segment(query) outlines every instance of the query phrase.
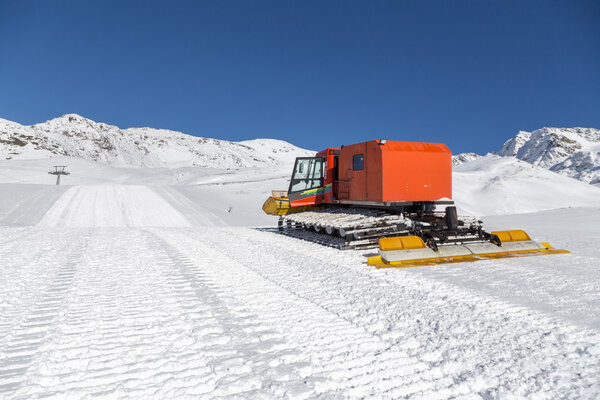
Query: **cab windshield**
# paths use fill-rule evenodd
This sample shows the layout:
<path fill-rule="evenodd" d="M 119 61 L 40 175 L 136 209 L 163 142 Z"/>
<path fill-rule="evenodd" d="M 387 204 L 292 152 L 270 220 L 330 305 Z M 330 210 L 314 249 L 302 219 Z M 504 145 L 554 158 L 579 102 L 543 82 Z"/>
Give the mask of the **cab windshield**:
<path fill-rule="evenodd" d="M 302 191 L 322 186 L 324 161 L 322 157 L 314 157 L 312 158 L 297 158 L 296 161 L 293 174 L 290 185 L 290 192 L 295 192 Z"/>

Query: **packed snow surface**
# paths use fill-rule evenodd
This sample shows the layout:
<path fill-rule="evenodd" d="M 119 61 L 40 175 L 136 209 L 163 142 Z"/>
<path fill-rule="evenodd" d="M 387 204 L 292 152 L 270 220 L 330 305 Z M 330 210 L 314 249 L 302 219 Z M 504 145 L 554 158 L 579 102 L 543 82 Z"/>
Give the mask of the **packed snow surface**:
<path fill-rule="evenodd" d="M 272 189 L 286 189 L 291 168 L 290 163 L 267 167 L 255 166 L 236 170 L 195 168 L 135 168 L 114 166 L 68 157 L 0 162 L 0 363 L 0 398 L 288 398 L 599 398 L 600 390 L 600 257 L 596 248 L 600 237 L 600 189 L 509 157 L 488 156 L 460 165 L 454 175 L 455 197 L 462 211 L 483 216 L 488 229 L 525 229 L 534 239 L 571 250 L 572 254 L 482 261 L 421 268 L 378 270 L 365 264 L 372 251 L 341 251 L 277 234 L 272 228 L 277 219 L 263 215 L 259 207 Z M 72 174 L 63 178 L 64 186 L 56 186 L 47 171 L 55 164 L 66 164 Z"/>

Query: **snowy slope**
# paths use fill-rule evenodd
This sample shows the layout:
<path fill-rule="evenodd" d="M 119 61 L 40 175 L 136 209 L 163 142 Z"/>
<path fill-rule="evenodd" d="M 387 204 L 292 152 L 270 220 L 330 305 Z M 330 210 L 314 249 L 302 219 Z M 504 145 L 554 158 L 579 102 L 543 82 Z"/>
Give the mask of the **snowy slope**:
<path fill-rule="evenodd" d="M 31 127 L 0 120 L 0 147 L 11 160 L 0 159 L 0 380 L 0 398 L 266 398 L 289 399 L 336 398 L 556 398 L 597 399 L 600 395 L 600 263 L 597 246 L 600 236 L 600 188 L 511 157 L 464 155 L 454 156 L 454 198 L 462 214 L 482 216 L 488 230 L 524 229 L 536 240 L 571 250 L 572 254 L 451 264 L 437 267 L 379 270 L 365 266 L 371 251 L 342 251 L 276 234 L 276 217 L 266 216 L 259 208 L 272 189 L 287 189 L 294 156 L 313 154 L 280 141 L 264 139 L 235 143 L 193 137 L 176 132 L 142 128 L 124 130 L 71 115 Z M 52 165 L 67 165 L 71 174 L 57 187 L 48 172 Z"/>
<path fill-rule="evenodd" d="M 490 155 L 456 166 L 454 174 L 454 197 L 463 213 L 479 215 L 584 206 L 527 214 L 484 217 L 487 229 L 526 229 L 534 239 L 571 250 L 573 254 L 485 261 L 398 270 L 378 270 L 365 266 L 370 251 L 341 251 L 273 233 L 277 218 L 264 215 L 259 207 L 272 189 L 286 189 L 292 166 L 288 163 L 238 169 L 122 167 L 66 156 L 29 160 L 0 160 L 0 323 L 0 398 L 266 398 L 289 399 L 336 398 L 563 398 L 594 399 L 600 396 L 600 261 L 596 248 L 600 235 L 599 188 L 513 158 Z M 55 164 L 66 164 L 71 172 L 58 187 L 47 172 Z M 269 142 L 251 142 L 267 153 L 274 150 Z"/>
<path fill-rule="evenodd" d="M 92 161 L 98 161 L 115 166 L 179 167 L 194 166 L 226 169 L 256 166 L 274 165 L 293 161 L 298 156 L 312 156 L 314 152 L 298 148 L 284 141 L 271 139 L 258 139 L 240 142 L 235 142 L 191 136 L 180 132 L 149 128 L 137 128 L 121 129 L 115 126 L 95 122 L 75 114 L 68 114 L 49 121 L 31 126 L 25 126 L 9 121 L 0 119 L 0 159 L 36 159 L 59 155 L 77 157 Z"/>
<path fill-rule="evenodd" d="M 497 154 L 504 156 L 513 156 L 530 163 L 592 184 L 600 183 L 600 130 L 589 128 L 543 128 L 532 132 L 520 131 L 516 136 L 505 143 Z"/>
<path fill-rule="evenodd" d="M 135 168 L 113 167 L 105 164 L 69 157 L 54 157 L 38 160 L 20 160 L 0 161 L 0 184 L 41 186 L 52 185 L 56 177 L 47 174 L 52 165 L 67 165 L 71 175 L 63 178 L 63 185 L 100 185 L 104 184 L 149 185 L 160 188 L 169 187 L 170 193 L 179 198 L 175 191 L 193 203 L 179 209 L 195 210 L 196 216 L 190 218 L 199 224 L 220 225 L 264 226 L 274 224 L 274 219 L 263 214 L 260 206 L 273 190 L 284 190 L 288 187 L 292 164 L 227 170 L 222 169 L 185 167 L 172 169 L 166 168 Z M 490 215 L 532 212 L 567 207 L 597 207 L 600 203 L 600 187 L 558 174 L 514 158 L 489 155 L 454 167 L 453 178 L 453 198 L 463 215 Z M 17 222 L 15 210 L 5 222 L 12 225 Z M 9 196 L 11 189 L 0 193 L 0 203 L 3 195 Z"/>
<path fill-rule="evenodd" d="M 489 215 L 523 213 L 567 207 L 600 207 L 600 188 L 585 183 L 578 180 L 561 175 L 511 157 L 500 157 L 492 154 L 455 167 L 453 174 L 453 198 L 462 213 L 470 215 Z"/>
<path fill-rule="evenodd" d="M 147 185 L 153 188 L 153 192 L 145 192 L 151 200 L 156 190 L 163 196 L 167 196 L 176 209 L 195 225 L 206 226 L 240 226 L 271 226 L 274 220 L 262 212 L 261 206 L 273 189 L 287 189 L 292 168 L 292 164 L 281 164 L 265 167 L 252 167 L 228 170 L 224 169 L 189 167 L 175 168 L 144 168 L 114 167 L 101 163 L 63 156 L 34 160 L 0 160 L 0 225 L 19 225 L 37 223 L 61 193 L 75 185 L 93 186 L 106 185 Z M 71 174 L 62 178 L 60 187 L 54 186 L 55 178 L 47 173 L 53 165 L 67 165 Z M 111 226 L 122 226 L 128 222 L 117 217 Z M 73 196 L 74 200 L 83 200 L 87 197 Z M 73 207 L 86 206 L 75 201 Z M 131 196 L 138 196 L 137 192 L 131 192 Z M 150 222 L 156 217 L 149 216 Z"/>
<path fill-rule="evenodd" d="M 38 226 L 0 227 L 0 280 L 5 290 L 0 291 L 0 397 L 7 398 L 217 398 L 493 398 L 596 398 L 600 393 L 600 280 L 599 257 L 592 249 L 599 238 L 600 210 L 576 209 L 555 213 L 494 219 L 499 227 L 531 227 L 534 238 L 552 239 L 555 246 L 568 246 L 575 254 L 450 264 L 445 266 L 396 270 L 378 270 L 365 266 L 367 252 L 337 250 L 268 232 L 246 228 L 192 227 L 170 198 L 146 186 L 109 186 L 73 186 L 57 200 Z M 573 221 L 589 223 L 585 231 L 573 230 Z M 152 199 L 141 203 L 140 195 Z"/>

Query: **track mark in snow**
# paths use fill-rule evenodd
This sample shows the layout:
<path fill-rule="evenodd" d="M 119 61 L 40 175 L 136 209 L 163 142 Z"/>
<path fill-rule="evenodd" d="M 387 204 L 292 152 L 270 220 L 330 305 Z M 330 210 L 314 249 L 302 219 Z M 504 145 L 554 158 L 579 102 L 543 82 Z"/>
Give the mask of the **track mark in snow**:
<path fill-rule="evenodd" d="M 38 225 L 45 227 L 123 227 L 127 226 L 134 227 L 154 226 L 175 227 L 190 227 L 190 223 L 162 197 L 148 186 L 121 185 L 91 185 L 89 186 L 73 186 L 59 198 L 44 216 Z"/>
<path fill-rule="evenodd" d="M 210 235 L 198 235 L 198 240 L 211 243 L 217 253 L 221 252 L 265 279 L 381 338 L 388 344 L 390 350 L 403 351 L 426 365 L 428 373 L 439 376 L 435 383 L 419 378 L 412 384 L 392 388 L 384 394 L 394 397 L 406 395 L 443 398 L 465 394 L 494 397 L 512 394 L 529 397 L 551 392 L 564 397 L 593 397 L 600 394 L 600 335 L 596 332 L 565 323 L 533 310 L 501 301 L 408 271 L 396 270 L 380 271 L 365 267 L 363 258 L 357 252 L 343 252 L 281 236 L 241 229 L 213 230 Z"/>
<path fill-rule="evenodd" d="M 197 307 L 198 302 L 209 307 L 214 324 L 207 325 L 205 319 L 192 316 L 189 320 L 196 322 L 195 333 L 203 335 L 202 342 L 215 342 L 210 348 L 201 349 L 203 353 L 220 353 L 224 355 L 210 361 L 207 366 L 214 372 L 211 381 L 210 395 L 215 397 L 236 395 L 248 398 L 269 393 L 277 397 L 305 397 L 312 392 L 311 381 L 302 374 L 302 370 L 310 370 L 310 363 L 299 357 L 286 342 L 282 334 L 261 324 L 256 316 L 248 312 L 245 307 L 228 307 L 223 300 L 231 297 L 212 282 L 200 267 L 161 239 L 155 236 L 156 245 L 165 251 L 164 261 L 173 265 L 174 269 L 165 269 L 166 282 L 170 284 L 177 296 L 183 308 L 191 310 Z M 205 255 L 203 265 L 209 264 L 212 260 Z M 225 372 L 224 376 L 218 377 Z"/>
<path fill-rule="evenodd" d="M 39 352 L 39 348 L 47 339 L 54 327 L 54 323 L 64 305 L 68 293 L 71 287 L 76 272 L 78 261 L 86 247 L 86 237 L 78 243 L 71 243 L 69 255 L 61 264 L 55 275 L 54 281 L 47 287 L 44 294 L 38 299 L 36 304 L 19 326 L 8 334 L 8 342 L 4 343 L 0 352 L 3 356 L 0 360 L 0 394 L 10 395 L 22 385 L 25 374 Z"/>
<path fill-rule="evenodd" d="M 405 350 L 391 349 L 388 343 L 359 326 L 354 325 L 322 305 L 311 301 L 248 267 L 248 263 L 229 256 L 237 245 L 230 230 L 213 230 L 209 232 L 173 231 L 155 230 L 156 234 L 163 238 L 187 256 L 196 265 L 200 267 L 221 290 L 231 294 L 227 301 L 229 307 L 247 307 L 256 314 L 256 319 L 283 332 L 288 342 L 296 344 L 295 352 L 310 359 L 312 363 L 312 373 L 316 391 L 315 395 L 326 396 L 405 396 L 411 393 L 411 385 L 423 385 L 433 388 L 443 388 L 449 385 L 448 379 L 441 379 L 436 372 L 427 371 L 426 364 L 409 356 Z M 262 248 L 251 250 L 243 245 L 241 251 L 249 252 L 258 250 L 257 257 L 264 256 Z M 220 253 L 219 246 L 227 247 Z"/>
<path fill-rule="evenodd" d="M 474 397 L 493 398 L 513 396 L 531 397 L 594 398 L 600 394 L 600 341 L 598 333 L 447 281 L 432 270 L 378 270 L 365 267 L 363 256 L 357 252 L 343 252 L 286 237 L 247 229 L 133 228 L 34 228 L 0 229 L 0 257 L 7 265 L 0 269 L 0 280 L 7 290 L 0 293 L 0 397 L 20 398 L 55 397 L 199 398 L 219 395 L 242 398 L 327 397 L 425 398 Z"/>
<path fill-rule="evenodd" d="M 11 335 L 11 331 L 17 327 L 29 314 L 54 280 L 57 272 L 63 264 L 67 263 L 75 256 L 73 252 L 81 249 L 78 244 L 80 241 L 78 236 L 65 235 L 62 231 L 51 231 L 32 228 L 26 228 L 10 229 L 11 232 L 18 231 L 18 235 L 5 235 L 6 230 L 0 228 L 0 258 L 1 262 L 0 273 L 0 281 L 2 285 L 0 292 L 0 354 Z"/>
<path fill-rule="evenodd" d="M 313 393 L 312 382 L 305 371 L 311 371 L 311 364 L 297 354 L 286 342 L 281 333 L 262 324 L 243 306 L 230 307 L 226 300 L 230 295 L 216 287 L 207 276 L 183 255 L 148 232 L 133 229 L 98 228 L 72 230 L 68 238 L 73 242 L 82 235 L 91 235 L 86 248 L 72 247 L 73 254 L 81 256 L 77 262 L 62 262 L 63 269 L 57 271 L 56 284 L 49 287 L 30 315 L 15 332 L 11 341 L 0 349 L 6 355 L 1 371 L 3 388 L 0 395 L 18 399 L 42 397 L 69 398 L 93 397 L 166 398 L 219 396 L 245 398 L 303 398 Z"/>
<path fill-rule="evenodd" d="M 596 261 L 593 256 L 572 255 L 553 256 L 541 263 L 537 257 L 504 260 L 484 261 L 466 264 L 452 264 L 442 268 L 422 269 L 417 272 L 426 279 L 434 279 L 475 292 L 481 293 L 528 307 L 534 308 L 550 315 L 559 317 L 563 320 L 600 331 L 600 268 L 595 268 Z M 593 240 L 580 244 L 584 246 L 594 247 Z"/>

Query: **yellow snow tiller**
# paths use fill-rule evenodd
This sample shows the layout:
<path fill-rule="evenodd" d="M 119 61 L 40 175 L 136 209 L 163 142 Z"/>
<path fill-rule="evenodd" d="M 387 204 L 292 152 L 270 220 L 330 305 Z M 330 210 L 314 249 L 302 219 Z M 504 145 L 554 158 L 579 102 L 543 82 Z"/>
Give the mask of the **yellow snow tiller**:
<path fill-rule="evenodd" d="M 482 242 L 472 242 L 460 244 L 436 245 L 432 248 L 427 246 L 419 236 L 402 236 L 379 239 L 379 256 L 368 257 L 368 264 L 380 268 L 402 268 L 461 262 L 467 262 L 502 258 L 571 253 L 567 250 L 555 249 L 547 243 L 538 243 L 532 240 L 524 230 L 512 230 L 491 232 L 490 240 Z"/>

